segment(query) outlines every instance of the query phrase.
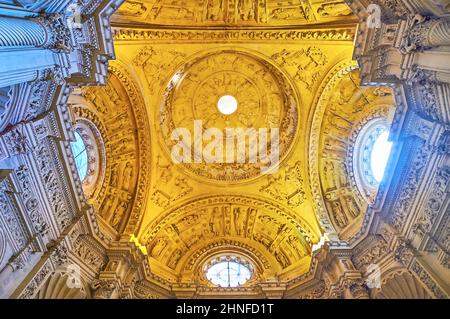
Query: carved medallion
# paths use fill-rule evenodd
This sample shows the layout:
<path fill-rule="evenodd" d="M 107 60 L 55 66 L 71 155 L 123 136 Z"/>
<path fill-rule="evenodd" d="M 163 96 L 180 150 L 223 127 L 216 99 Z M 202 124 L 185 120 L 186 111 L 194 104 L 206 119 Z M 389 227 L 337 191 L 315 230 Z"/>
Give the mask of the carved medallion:
<path fill-rule="evenodd" d="M 279 131 L 279 159 L 282 160 L 288 152 L 295 138 L 298 122 L 297 102 L 294 91 L 282 73 L 266 61 L 246 53 L 229 50 L 218 51 L 189 62 L 173 76 L 166 89 L 160 104 L 159 116 L 161 132 L 161 140 L 168 155 L 176 142 L 171 139 L 172 132 L 178 128 L 186 128 L 194 135 L 194 121 L 201 121 L 204 131 L 210 128 L 216 128 L 224 132 L 229 128 L 234 129 L 235 133 L 230 134 L 224 134 L 222 140 L 224 145 L 236 137 L 236 129 L 248 130 L 253 128 L 257 133 L 261 129 L 271 130 L 276 127 Z M 247 151 L 244 163 L 231 162 L 211 163 L 186 163 L 180 164 L 190 172 L 198 176 L 215 181 L 240 181 L 253 178 L 261 174 L 264 164 L 260 160 L 256 163 L 249 161 L 249 151 Z M 227 95 L 235 97 L 238 103 L 237 111 L 229 115 L 222 114 L 217 107 L 218 99 Z M 267 148 L 269 153 L 272 149 L 270 137 Z"/>

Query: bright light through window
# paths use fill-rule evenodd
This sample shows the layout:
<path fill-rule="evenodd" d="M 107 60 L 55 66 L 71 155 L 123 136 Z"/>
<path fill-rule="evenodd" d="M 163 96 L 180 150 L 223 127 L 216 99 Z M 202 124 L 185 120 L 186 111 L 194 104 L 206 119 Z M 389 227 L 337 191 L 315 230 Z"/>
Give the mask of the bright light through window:
<path fill-rule="evenodd" d="M 71 142 L 71 148 L 75 159 L 76 165 L 80 179 L 83 181 L 86 177 L 88 172 L 88 157 L 86 147 L 84 142 L 81 136 L 78 132 L 75 132 L 75 136 L 76 138 L 75 142 Z"/>
<path fill-rule="evenodd" d="M 207 270 L 206 277 L 214 284 L 220 287 L 238 287 L 242 285 L 248 281 L 251 277 L 251 270 L 246 266 L 238 262 L 234 261 L 222 261 L 212 266 Z"/>
<path fill-rule="evenodd" d="M 236 111 L 237 109 L 238 103 L 235 97 L 234 97 L 230 95 L 226 95 L 221 97 L 218 101 L 217 106 L 220 112 L 225 115 L 230 115 Z"/>
<path fill-rule="evenodd" d="M 373 147 L 371 154 L 371 168 L 373 176 L 377 182 L 381 182 L 383 178 L 388 159 L 391 151 L 392 143 L 388 141 L 389 134 L 388 131 L 384 131 L 376 140 Z"/>

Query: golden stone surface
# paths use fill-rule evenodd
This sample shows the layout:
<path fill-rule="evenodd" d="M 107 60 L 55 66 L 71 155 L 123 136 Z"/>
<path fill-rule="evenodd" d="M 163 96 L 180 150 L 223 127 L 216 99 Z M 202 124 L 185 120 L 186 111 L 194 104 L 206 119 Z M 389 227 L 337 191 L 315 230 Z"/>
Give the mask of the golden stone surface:
<path fill-rule="evenodd" d="M 346 148 L 348 137 L 329 130 L 327 116 L 357 103 L 363 108 L 376 98 L 371 91 L 368 99 L 361 99 L 362 89 L 344 84 L 336 87 L 356 65 L 352 60 L 355 19 L 343 1 L 234 1 L 230 0 L 160 1 L 127 1 L 113 18 L 117 61 L 111 62 L 109 84 L 105 88 L 87 89 L 84 95 L 87 102 L 78 112 L 85 108 L 102 114 L 91 120 L 98 126 L 104 127 L 106 151 L 111 155 L 105 169 L 105 177 L 98 185 L 98 194 L 91 199 L 111 236 L 129 236 L 148 252 L 148 260 L 154 273 L 172 282 L 191 282 L 196 280 L 205 285 L 211 285 L 202 274 L 205 262 L 215 254 L 237 254 L 254 263 L 255 280 L 275 280 L 282 282 L 293 280 L 308 271 L 313 247 L 326 233 L 320 223 L 328 218 L 330 226 L 342 231 L 334 219 L 328 217 L 334 209 L 345 215 L 349 224 L 360 223 L 365 209 L 360 197 L 350 184 L 330 185 L 338 179 L 346 162 L 344 152 L 336 153 L 334 172 L 327 167 L 328 155 L 322 154 L 329 143 Z M 226 127 L 261 128 L 279 127 L 280 131 L 280 166 L 271 174 L 261 174 L 259 164 L 176 164 L 171 160 L 170 150 L 174 143 L 170 138 L 172 130 L 181 126 L 192 129 L 194 120 L 201 120 L 205 128 L 215 127 L 223 131 Z M 238 101 L 237 112 L 227 116 L 219 112 L 216 101 L 223 95 L 233 95 Z M 337 137 L 335 141 L 329 140 L 328 135 Z"/>

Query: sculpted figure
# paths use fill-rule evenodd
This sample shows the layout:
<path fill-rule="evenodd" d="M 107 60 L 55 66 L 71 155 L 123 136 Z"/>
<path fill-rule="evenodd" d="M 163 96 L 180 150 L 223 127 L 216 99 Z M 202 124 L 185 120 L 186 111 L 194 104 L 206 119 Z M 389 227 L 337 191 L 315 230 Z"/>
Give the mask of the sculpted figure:
<path fill-rule="evenodd" d="M 112 219 L 111 224 L 114 228 L 117 228 L 124 214 L 128 207 L 128 205 L 126 202 L 122 202 L 120 206 L 118 206 L 114 214 Z"/>
<path fill-rule="evenodd" d="M 129 191 L 132 182 L 133 168 L 131 162 L 127 162 L 127 163 L 124 169 L 123 174 L 122 186 L 124 190 Z"/>
<path fill-rule="evenodd" d="M 346 119 L 341 117 L 337 113 L 331 112 L 331 113 L 336 116 L 330 116 L 328 119 L 329 124 L 338 130 L 343 132 L 346 133 L 352 128 L 353 123 Z"/>
<path fill-rule="evenodd" d="M 271 16 L 272 19 L 280 19 L 282 20 L 294 18 L 306 18 L 304 12 L 296 8 L 278 8 L 274 10 L 273 10 L 270 16 Z"/>
<path fill-rule="evenodd" d="M 343 187 L 347 185 L 348 183 L 348 177 L 347 179 L 348 174 L 347 165 L 346 167 L 345 163 L 340 163 L 339 166 L 341 171 L 339 175 L 340 186 Z"/>
<path fill-rule="evenodd" d="M 240 17 L 242 20 L 247 21 L 255 18 L 254 10 L 254 1 L 252 0 L 240 0 L 238 6 Z"/>
<path fill-rule="evenodd" d="M 96 108 L 100 113 L 104 113 L 107 111 L 107 107 L 103 101 L 103 100 L 99 91 L 87 90 L 83 92 L 83 96 L 87 99 L 86 100 L 90 101 L 94 104 Z"/>
<path fill-rule="evenodd" d="M 326 182 L 327 189 L 331 189 L 335 187 L 335 172 L 334 163 L 331 161 L 326 161 L 323 168 Z"/>
<path fill-rule="evenodd" d="M 243 233 L 244 223 L 244 219 L 245 217 L 243 211 L 242 213 L 240 207 L 237 207 L 233 209 L 233 214 L 235 230 L 237 235 L 239 236 Z"/>
<path fill-rule="evenodd" d="M 333 3 L 331 4 L 323 4 L 317 11 L 318 14 L 323 17 L 331 17 L 346 16 L 352 14 L 352 11 L 346 4 L 342 3 Z"/>
<path fill-rule="evenodd" d="M 116 187 L 118 185 L 118 181 L 119 175 L 118 168 L 119 164 L 114 164 L 112 169 L 111 172 L 111 178 L 110 185 L 114 187 Z"/>
<path fill-rule="evenodd" d="M 221 210 L 224 217 L 224 234 L 226 235 L 230 235 L 231 224 L 230 215 L 230 207 L 228 206 L 223 206 Z"/>
<path fill-rule="evenodd" d="M 254 240 L 258 241 L 260 243 L 266 247 L 268 249 L 269 249 L 272 243 L 271 239 L 268 238 L 262 234 L 256 233 L 253 236 Z"/>
<path fill-rule="evenodd" d="M 333 209 L 334 215 L 336 222 L 340 227 L 344 227 L 348 224 L 348 220 L 346 216 L 343 211 L 341 204 L 338 202 L 334 202 L 333 205 Z"/>
<path fill-rule="evenodd" d="M 300 243 L 298 239 L 295 235 L 290 235 L 288 241 L 291 247 L 295 250 L 299 257 L 303 257 L 305 255 L 301 248 Z"/>
<path fill-rule="evenodd" d="M 181 221 L 184 225 L 186 227 L 188 227 L 195 224 L 196 223 L 198 219 L 198 215 L 194 214 L 190 215 L 189 215 L 183 218 Z"/>
<path fill-rule="evenodd" d="M 170 259 L 168 263 L 168 267 L 172 269 L 175 269 L 177 264 L 181 257 L 181 252 L 178 248 L 173 254 Z"/>
<path fill-rule="evenodd" d="M 214 207 L 211 218 L 210 223 L 211 231 L 215 236 L 219 236 L 221 233 L 223 226 L 223 217 L 219 210 L 219 207 Z"/>
<path fill-rule="evenodd" d="M 163 250 L 166 246 L 167 244 L 167 240 L 164 238 L 158 238 L 158 239 L 154 247 L 153 248 L 151 253 L 152 257 L 156 257 L 160 256 Z"/>
<path fill-rule="evenodd" d="M 356 218 L 360 213 L 360 210 L 354 199 L 351 197 L 347 197 L 346 200 L 347 207 L 351 215 Z"/>
<path fill-rule="evenodd" d="M 285 255 L 284 254 L 280 252 L 276 252 L 275 255 L 277 261 L 281 264 L 283 268 L 287 268 L 285 267 L 289 266 L 289 262 Z"/>
<path fill-rule="evenodd" d="M 221 13 L 222 15 L 224 5 L 223 0 L 208 0 L 207 5 L 207 20 L 211 20 L 216 21 L 220 19 Z"/>
<path fill-rule="evenodd" d="M 118 9 L 118 13 L 122 15 L 137 16 L 141 15 L 146 12 L 147 9 L 142 3 L 130 1 L 126 1 L 121 5 L 119 11 Z"/>
<path fill-rule="evenodd" d="M 108 195 L 102 204 L 101 208 L 98 210 L 101 212 L 101 216 L 104 217 L 111 211 L 113 204 L 114 200 L 115 199 L 110 196 L 112 195 Z"/>

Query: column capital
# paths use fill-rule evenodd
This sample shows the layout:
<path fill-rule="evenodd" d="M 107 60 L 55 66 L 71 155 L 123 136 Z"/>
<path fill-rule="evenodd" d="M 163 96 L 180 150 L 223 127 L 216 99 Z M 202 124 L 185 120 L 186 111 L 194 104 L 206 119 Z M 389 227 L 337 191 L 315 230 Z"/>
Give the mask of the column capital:
<path fill-rule="evenodd" d="M 72 40 L 71 35 L 67 21 L 67 17 L 63 14 L 55 14 L 45 15 L 32 19 L 44 27 L 47 32 L 47 37 L 45 42 L 41 47 L 49 49 L 55 52 L 69 52 L 73 50 L 74 44 Z"/>
<path fill-rule="evenodd" d="M 401 53 L 406 54 L 416 51 L 423 51 L 432 49 L 434 47 L 450 45 L 450 20 L 448 19 L 433 17 L 428 17 L 418 14 L 407 17 L 407 20 L 402 22 L 404 26 L 403 29 L 404 34 L 400 48 Z"/>

